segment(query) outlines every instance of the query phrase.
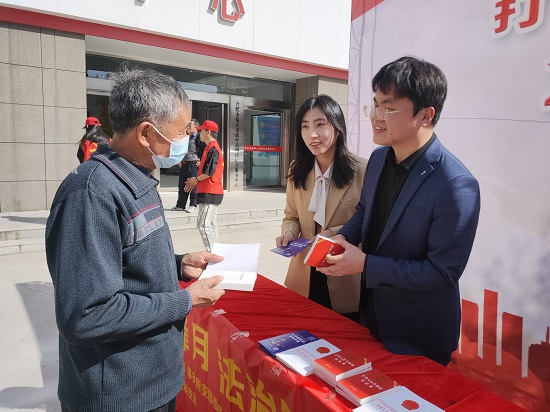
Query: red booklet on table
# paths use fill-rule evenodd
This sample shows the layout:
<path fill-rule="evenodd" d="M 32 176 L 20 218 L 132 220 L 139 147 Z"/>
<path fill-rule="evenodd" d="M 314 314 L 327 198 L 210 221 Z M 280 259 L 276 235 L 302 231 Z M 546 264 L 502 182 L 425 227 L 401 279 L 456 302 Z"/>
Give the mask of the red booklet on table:
<path fill-rule="evenodd" d="M 366 358 L 352 350 L 346 348 L 324 357 L 314 360 L 314 373 L 326 382 L 336 387 L 338 381 L 348 376 L 367 371 L 371 369 L 371 363 Z"/>
<path fill-rule="evenodd" d="M 399 390 L 400 386 L 398 383 L 377 369 L 373 368 L 370 371 L 362 372 L 342 379 L 337 382 L 336 388 L 336 392 L 342 395 L 355 404 L 359 406 L 381 396 L 385 396 L 390 393 Z"/>
<path fill-rule="evenodd" d="M 382 412 L 386 411 L 397 412 L 407 412 L 411 411 L 418 412 L 444 412 L 443 410 L 417 395 L 405 387 L 399 386 L 396 391 L 391 391 L 386 394 L 384 393 L 365 404 L 353 410 L 353 412 Z"/>
<path fill-rule="evenodd" d="M 304 263 L 310 266 L 315 267 L 320 267 L 329 266 L 325 259 L 327 254 L 334 255 L 340 254 L 344 252 L 344 248 L 329 238 L 319 235 L 317 235 L 305 259 L 304 258 Z"/>

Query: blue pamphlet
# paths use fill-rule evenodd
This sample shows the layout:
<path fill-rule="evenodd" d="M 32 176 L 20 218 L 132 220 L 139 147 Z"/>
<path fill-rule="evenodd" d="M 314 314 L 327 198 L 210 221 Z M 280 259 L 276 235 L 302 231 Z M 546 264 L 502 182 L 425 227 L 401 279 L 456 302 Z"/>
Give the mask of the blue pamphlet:
<path fill-rule="evenodd" d="M 287 247 L 278 247 L 270 250 L 273 252 L 286 257 L 290 257 L 294 256 L 306 248 L 310 245 L 310 240 L 303 238 L 298 238 L 288 243 Z"/>
<path fill-rule="evenodd" d="M 277 353 L 309 343 L 320 339 L 306 330 L 298 331 L 287 333 L 258 341 L 258 343 L 262 349 L 274 358 Z"/>

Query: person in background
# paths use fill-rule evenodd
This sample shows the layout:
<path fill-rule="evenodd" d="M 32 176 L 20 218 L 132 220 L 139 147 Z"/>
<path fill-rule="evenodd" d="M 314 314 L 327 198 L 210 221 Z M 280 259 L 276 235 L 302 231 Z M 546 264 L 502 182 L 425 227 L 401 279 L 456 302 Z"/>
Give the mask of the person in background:
<path fill-rule="evenodd" d="M 180 168 L 178 186 L 178 197 L 176 205 L 171 210 L 182 211 L 184 210 L 188 213 L 194 213 L 197 207 L 197 198 L 196 187 L 189 192 L 185 191 L 185 184 L 187 179 L 198 176 L 198 169 L 200 161 L 205 145 L 200 139 L 197 128 L 200 124 L 197 119 L 191 119 L 191 121 L 187 127 L 187 132 L 189 136 L 189 148 L 183 160 L 179 163 Z M 189 197 L 189 208 L 186 210 L 186 205 Z"/>
<path fill-rule="evenodd" d="M 362 322 L 392 353 L 425 356 L 444 365 L 448 364 L 458 344 L 461 314 L 459 280 L 468 261 L 477 228 L 480 210 L 480 191 L 478 182 L 463 164 L 444 147 L 434 132 L 447 95 L 447 81 L 441 70 L 431 63 L 411 57 L 403 57 L 382 67 L 372 79 L 373 105 L 365 108 L 366 116 L 370 118 L 375 144 L 381 145 L 370 155 L 360 200 L 354 214 L 333 239 L 345 247 L 344 254 L 325 258 L 332 265 L 319 269 L 331 277 L 344 277 L 362 271 Z"/>
<path fill-rule="evenodd" d="M 197 129 L 200 133 L 200 140 L 206 145 L 203 151 L 198 172 L 198 176 L 194 177 L 188 178 L 185 185 L 185 190 L 189 192 L 196 187 L 197 191 L 197 200 L 199 205 L 199 209 L 197 221 L 197 226 L 206 250 L 210 252 L 214 243 L 218 242 L 217 214 L 217 210 L 223 199 L 223 181 L 224 159 L 219 145 L 217 141 L 218 131 L 218 126 L 214 121 L 206 120 Z"/>
<path fill-rule="evenodd" d="M 109 137 L 103 130 L 99 121 L 96 117 L 88 117 L 85 122 L 83 129 L 86 129 L 83 137 L 81 138 L 77 152 L 77 156 L 81 164 L 82 163 L 88 160 L 92 154 L 97 150 L 98 144 L 109 144 L 111 139 Z"/>
<path fill-rule="evenodd" d="M 100 145 L 90 160 L 82 164 L 63 181 L 54 197 L 46 228 L 46 254 L 48 267 L 53 281 L 56 321 L 59 331 L 59 375 L 58 394 L 63 412 L 94 411 L 134 412 L 138 411 L 175 412 L 176 397 L 184 383 L 183 346 L 183 331 L 185 319 L 193 307 L 211 306 L 224 294 L 223 290 L 212 289 L 223 279 L 219 276 L 195 282 L 181 290 L 177 278 L 198 278 L 209 261 L 218 262 L 224 258 L 205 252 L 175 255 L 170 233 L 157 188 L 158 181 L 151 176 L 152 170 L 177 164 L 187 151 L 188 138 L 185 131 L 191 117 L 189 99 L 177 81 L 171 77 L 151 70 L 125 70 L 109 75 L 113 84 L 108 109 L 114 135 L 110 146 Z"/>
<path fill-rule="evenodd" d="M 286 199 L 285 216 L 282 222 L 281 235 L 275 239 L 277 247 L 284 246 L 298 237 L 311 238 L 317 234 L 332 237 L 352 215 L 358 202 L 366 166 L 366 160 L 351 154 L 347 147 L 347 133 L 344 115 L 341 108 L 334 99 L 325 94 L 305 100 L 296 114 L 296 159 L 291 163 L 286 190 Z M 290 289 L 328 308 L 332 309 L 353 319 L 359 320 L 359 297 L 360 269 L 355 276 L 327 278 L 324 274 L 303 263 L 309 248 L 291 258 L 285 281 L 285 285 Z"/>

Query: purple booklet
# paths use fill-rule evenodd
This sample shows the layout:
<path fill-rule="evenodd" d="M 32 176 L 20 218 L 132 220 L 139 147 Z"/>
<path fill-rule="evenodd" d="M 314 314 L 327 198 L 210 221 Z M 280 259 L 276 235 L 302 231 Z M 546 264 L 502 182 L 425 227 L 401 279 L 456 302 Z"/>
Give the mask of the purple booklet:
<path fill-rule="evenodd" d="M 270 250 L 273 252 L 286 257 L 290 257 L 294 256 L 306 248 L 310 245 L 309 239 L 302 238 L 298 238 L 288 243 L 287 247 L 278 247 Z"/>
<path fill-rule="evenodd" d="M 318 340 L 319 338 L 312 334 L 306 330 L 300 330 L 275 336 L 270 338 L 259 340 L 258 343 L 261 349 L 262 349 L 270 355 L 274 357 L 278 353 Z"/>

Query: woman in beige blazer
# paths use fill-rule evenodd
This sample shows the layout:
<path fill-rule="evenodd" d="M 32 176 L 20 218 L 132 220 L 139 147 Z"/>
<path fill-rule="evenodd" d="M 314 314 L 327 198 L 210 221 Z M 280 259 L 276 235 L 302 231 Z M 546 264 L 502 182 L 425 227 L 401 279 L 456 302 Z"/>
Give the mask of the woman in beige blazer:
<path fill-rule="evenodd" d="M 329 237 L 334 236 L 353 214 L 360 197 L 367 160 L 350 154 L 346 144 L 347 135 L 344 115 L 338 103 L 328 96 L 321 95 L 305 101 L 297 112 L 296 119 L 296 159 L 291 163 L 287 181 L 285 216 L 282 223 L 281 236 L 276 238 L 276 246 L 286 246 L 290 241 L 300 237 L 309 239 L 319 234 Z M 285 282 L 288 288 L 323 305 L 358 321 L 360 289 L 360 274 L 343 277 L 328 277 L 303 263 L 309 247 L 291 259 Z"/>

